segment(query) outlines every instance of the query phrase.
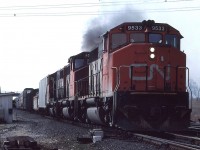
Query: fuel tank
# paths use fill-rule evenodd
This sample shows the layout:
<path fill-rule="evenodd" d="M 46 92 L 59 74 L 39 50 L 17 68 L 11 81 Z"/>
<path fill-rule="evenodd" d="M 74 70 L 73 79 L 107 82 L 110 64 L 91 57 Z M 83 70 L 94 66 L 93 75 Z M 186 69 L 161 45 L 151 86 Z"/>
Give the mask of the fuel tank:
<path fill-rule="evenodd" d="M 98 107 L 91 107 L 87 109 L 87 115 L 90 121 L 94 123 L 100 124 L 104 124 L 104 119 L 105 113 L 103 109 L 104 108 Z"/>

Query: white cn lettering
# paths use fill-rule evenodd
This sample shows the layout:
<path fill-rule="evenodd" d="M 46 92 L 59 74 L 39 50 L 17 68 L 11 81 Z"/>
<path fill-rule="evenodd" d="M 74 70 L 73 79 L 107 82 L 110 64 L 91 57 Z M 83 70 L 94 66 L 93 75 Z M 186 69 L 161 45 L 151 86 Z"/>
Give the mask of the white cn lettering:
<path fill-rule="evenodd" d="M 154 76 L 154 70 L 156 70 L 164 80 L 164 70 L 162 71 L 157 64 L 152 64 L 148 69 L 149 73 L 149 77 L 148 75 L 147 80 L 152 80 Z M 139 77 L 134 75 L 134 72 L 132 75 L 132 80 L 146 80 L 146 76 L 139 76 Z M 146 64 L 134 64 L 130 65 L 133 66 L 133 71 L 134 69 L 135 68 L 144 68 L 148 65 Z M 167 68 L 166 71 L 166 80 L 170 80 L 170 65 L 168 65 L 168 67 L 165 68 Z M 129 70 L 129 76 L 131 80 L 131 70 Z"/>

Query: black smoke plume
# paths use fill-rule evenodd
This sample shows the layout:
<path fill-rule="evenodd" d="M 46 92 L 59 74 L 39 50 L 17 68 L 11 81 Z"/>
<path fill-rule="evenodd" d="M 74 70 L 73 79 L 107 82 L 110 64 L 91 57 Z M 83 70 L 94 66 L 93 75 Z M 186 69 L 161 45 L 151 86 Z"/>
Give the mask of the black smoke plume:
<path fill-rule="evenodd" d="M 98 17 L 95 18 L 90 21 L 86 30 L 86 31 L 83 36 L 82 49 L 81 47 L 82 51 L 90 51 L 96 47 L 98 46 L 99 40 L 99 36 L 110 30 L 112 28 L 122 23 L 127 22 L 139 22 L 143 21 L 143 16 L 142 18 L 141 13 L 138 12 L 132 8 L 128 7 L 124 7 L 123 9 L 117 11 L 116 9 L 111 11 L 113 13 L 111 14 L 107 13 L 103 14 Z"/>

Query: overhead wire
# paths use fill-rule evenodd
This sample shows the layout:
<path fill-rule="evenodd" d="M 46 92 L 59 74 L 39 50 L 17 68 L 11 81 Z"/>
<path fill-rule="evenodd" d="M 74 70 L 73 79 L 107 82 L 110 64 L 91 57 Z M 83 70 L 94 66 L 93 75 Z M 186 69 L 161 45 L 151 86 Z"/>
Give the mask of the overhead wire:
<path fill-rule="evenodd" d="M 135 4 L 135 2 L 133 3 L 133 1 L 120 1 L 116 2 L 108 2 L 88 3 L 68 4 L 64 4 L 48 5 L 41 5 L 25 6 L 14 6 L 0 7 L 0 11 L 2 8 L 3 10 L 18 9 L 43 9 L 58 8 L 68 8 L 83 7 L 98 6 L 104 6 L 119 5 L 124 5 L 130 3 L 131 3 Z M 136 2 L 139 3 L 139 2 L 140 1 Z"/>
<path fill-rule="evenodd" d="M 138 0 L 139 1 L 125 1 L 111 2 L 113 1 L 108 2 L 92 3 L 80 3 L 74 4 L 76 3 L 72 4 L 62 4 L 46 5 L 41 5 L 19 6 L 8 6 L 0 7 L 0 10 L 12 10 L 29 9 L 43 9 L 60 8 L 69 8 L 82 7 L 99 6 L 107 6 L 118 5 L 135 4 L 146 4 L 163 3 L 180 2 L 195 1 L 197 0 L 170 0 L 156 1 L 158 0 L 154 1 L 142 2 Z"/>
<path fill-rule="evenodd" d="M 101 15 L 110 14 L 119 13 L 119 11 L 102 11 L 100 12 L 96 11 L 84 12 L 85 11 L 78 12 L 76 11 L 72 12 L 73 11 L 68 12 L 64 11 L 66 12 L 50 13 L 30 13 L 24 12 L 26 13 L 17 13 L 1 14 L 0 12 L 0 17 L 4 17 L 23 16 L 67 16 L 86 15 Z M 68 8 L 92 6 L 100 6 L 99 4 L 95 3 L 80 3 L 78 4 L 66 4 L 48 5 L 36 5 L 32 6 L 28 7 L 29 6 L 24 6 L 24 9 L 28 9 L 28 10 L 32 7 L 32 8 L 34 7 L 37 9 L 43 9 L 45 8 L 38 8 L 41 7 L 48 7 L 46 6 L 53 8 Z M 157 9 L 149 9 L 133 11 L 130 11 L 130 13 L 133 12 L 168 12 L 187 11 L 196 11 L 200 10 L 200 6 L 196 6 L 194 7 L 178 7 L 162 9 L 161 8 Z M 120 2 L 105 2 L 103 3 L 107 5 L 105 6 L 110 6 L 112 4 L 117 4 L 122 5 L 122 1 Z M 193 0 L 172 0 L 166 2 L 176 2 L 191 1 L 195 1 Z M 1 10 L 4 8 L 12 8 L 21 7 L 22 9 L 22 6 L 11 6 L 9 7 L 0 7 L 0 11 Z M 64 6 L 69 6 L 67 7 L 62 7 Z M 45 9 L 50 9 L 51 8 L 47 8 Z M 127 1 L 125 2 L 129 2 L 131 1 Z M 142 4 L 140 3 L 138 2 L 138 4 Z M 82 5 L 85 4 L 85 6 Z M 104 6 L 106 5 L 102 5 Z"/>
<path fill-rule="evenodd" d="M 23 16 L 21 17 L 26 16 L 76 16 L 81 15 L 79 16 L 86 15 L 97 15 L 114 14 L 119 14 L 122 12 L 116 11 L 104 11 L 100 13 L 98 12 L 72 12 L 68 13 L 70 12 L 63 13 L 65 12 L 61 13 L 23 13 L 15 14 L 11 15 L 10 17 L 15 16 Z M 151 9 L 145 10 L 133 11 L 129 11 L 129 13 L 140 12 L 144 12 L 144 11 L 152 13 L 153 12 L 173 12 L 177 11 L 175 12 L 186 11 L 199 11 L 200 9 L 200 7 L 195 7 L 197 8 L 192 8 L 178 9 L 172 8 L 174 9 Z M 9 17 L 9 16 L 11 14 L 4 14 L 4 16 Z M 0 17 L 2 17 L 1 14 Z"/>

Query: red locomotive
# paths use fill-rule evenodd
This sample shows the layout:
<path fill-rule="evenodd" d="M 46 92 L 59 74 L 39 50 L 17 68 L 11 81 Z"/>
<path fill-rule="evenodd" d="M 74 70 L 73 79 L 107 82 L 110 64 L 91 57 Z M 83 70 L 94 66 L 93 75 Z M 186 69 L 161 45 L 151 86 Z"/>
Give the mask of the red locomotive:
<path fill-rule="evenodd" d="M 186 85 L 186 80 L 188 69 L 186 66 L 186 55 L 180 49 L 180 41 L 182 37 L 178 30 L 167 24 L 157 23 L 150 21 L 139 22 L 131 22 L 120 24 L 104 34 L 100 37 L 101 41 L 97 48 L 89 52 L 83 52 L 69 58 L 67 66 L 46 77 L 40 81 L 39 94 L 39 100 L 38 105 L 40 110 L 45 110 L 51 115 L 62 117 L 68 119 L 84 122 L 113 126 L 128 130 L 149 130 L 170 131 L 186 129 L 189 126 L 191 109 L 189 107 L 189 98 Z"/>

